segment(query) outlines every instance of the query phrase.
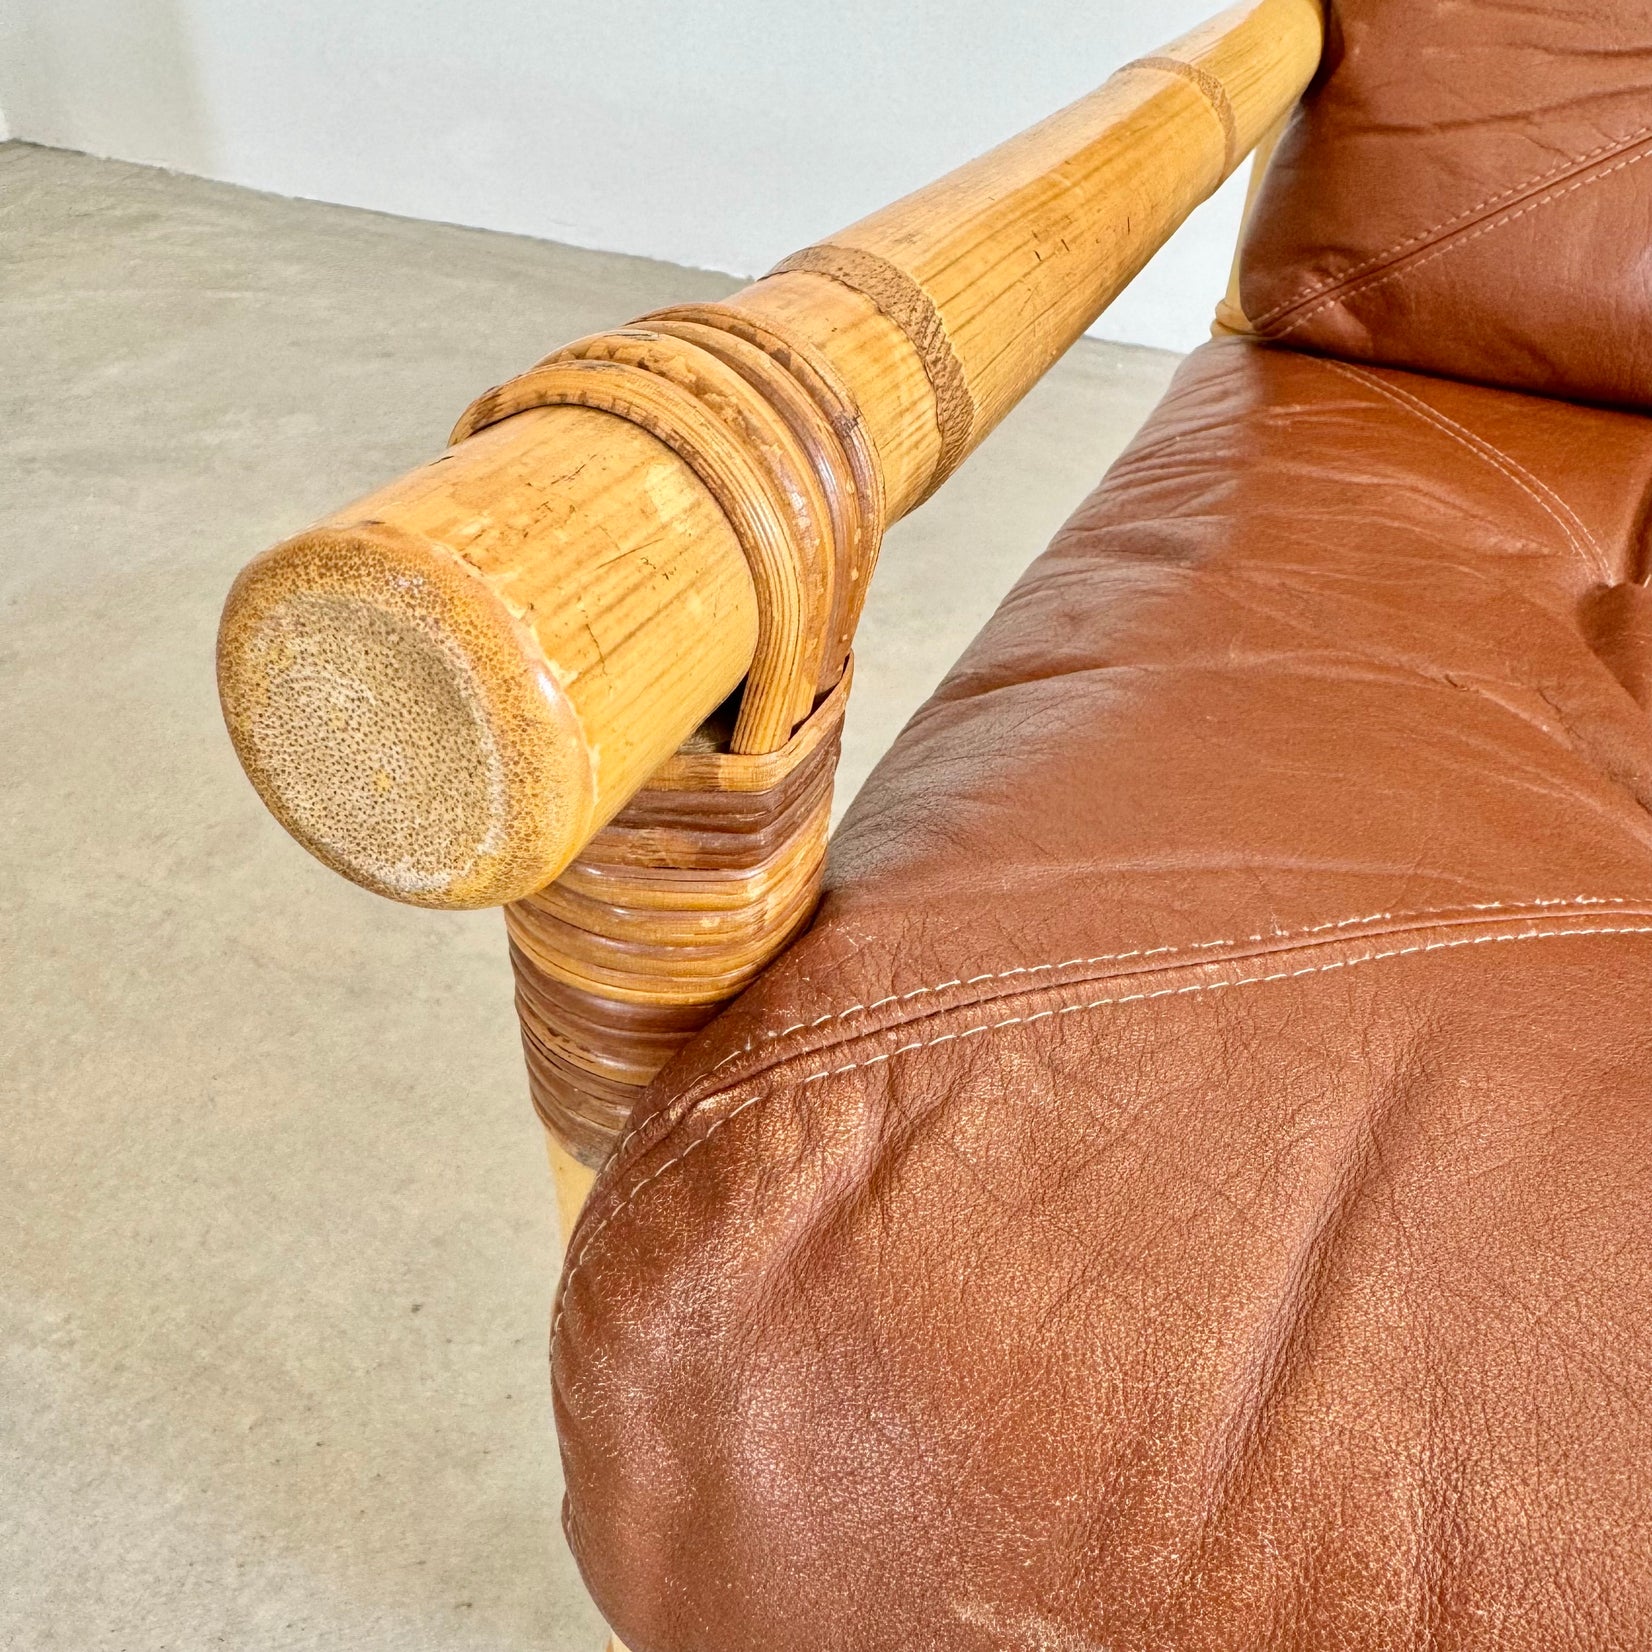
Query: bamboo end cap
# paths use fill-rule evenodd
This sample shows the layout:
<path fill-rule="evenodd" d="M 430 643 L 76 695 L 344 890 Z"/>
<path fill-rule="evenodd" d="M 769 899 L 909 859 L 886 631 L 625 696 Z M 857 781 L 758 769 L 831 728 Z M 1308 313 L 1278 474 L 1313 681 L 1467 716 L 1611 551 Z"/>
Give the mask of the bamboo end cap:
<path fill-rule="evenodd" d="M 482 907 L 516 899 L 550 882 L 579 849 L 593 824 L 593 761 L 574 710 L 525 629 L 471 567 L 439 546 L 373 523 L 307 532 L 266 552 L 242 571 L 226 603 L 218 640 L 218 683 L 224 715 L 240 761 L 266 805 L 290 834 L 325 864 L 362 886 L 404 903 L 441 908 Z"/>

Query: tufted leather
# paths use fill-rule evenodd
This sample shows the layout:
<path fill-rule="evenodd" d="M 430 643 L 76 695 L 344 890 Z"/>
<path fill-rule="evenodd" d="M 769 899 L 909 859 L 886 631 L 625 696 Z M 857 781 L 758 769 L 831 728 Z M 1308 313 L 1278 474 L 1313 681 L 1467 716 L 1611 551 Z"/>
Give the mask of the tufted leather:
<path fill-rule="evenodd" d="M 1332 0 L 1322 75 L 1284 137 L 1259 199 L 1242 264 L 1242 305 L 1257 330 L 1296 347 L 1586 400 L 1652 408 L 1652 10 L 1641 0 Z"/>
<path fill-rule="evenodd" d="M 1652 630 L 1644 588 L 1652 421 L 1232 341 L 1198 351 L 1128 453 L 1019 586 L 870 780 L 835 843 L 827 901 L 813 929 L 666 1074 L 603 1175 L 571 1241 L 552 1343 L 570 1539 L 598 1602 L 633 1652 L 1023 1652 L 1633 1648 L 1652 1645 L 1652 994 L 1652 735 L 1646 716 Z"/>

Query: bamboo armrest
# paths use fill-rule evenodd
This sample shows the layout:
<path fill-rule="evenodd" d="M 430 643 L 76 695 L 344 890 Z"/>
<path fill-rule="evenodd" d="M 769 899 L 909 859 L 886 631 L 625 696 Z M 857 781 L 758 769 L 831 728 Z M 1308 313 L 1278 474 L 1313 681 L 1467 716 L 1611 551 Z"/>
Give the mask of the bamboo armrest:
<path fill-rule="evenodd" d="M 881 532 L 942 482 L 1295 102 L 1319 61 L 1323 20 L 1315 0 L 1245 0 L 1158 54 L 1125 66 L 1095 92 L 977 160 L 796 256 L 722 305 L 675 311 L 570 347 L 472 405 L 445 454 L 255 559 L 232 589 L 220 633 L 219 690 L 239 757 L 267 805 L 302 844 L 348 878 L 398 900 L 442 908 L 506 903 L 548 884 L 743 683 L 745 694 L 705 743 L 752 764 L 789 749 L 840 680 Z"/>

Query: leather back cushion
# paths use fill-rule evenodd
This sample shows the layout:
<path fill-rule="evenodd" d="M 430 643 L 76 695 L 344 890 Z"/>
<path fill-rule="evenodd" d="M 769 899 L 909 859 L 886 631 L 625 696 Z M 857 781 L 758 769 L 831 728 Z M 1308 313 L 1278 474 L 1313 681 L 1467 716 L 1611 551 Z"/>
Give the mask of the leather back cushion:
<path fill-rule="evenodd" d="M 1331 0 L 1324 66 L 1281 143 L 1257 203 L 1242 260 L 1242 304 L 1256 331 L 1300 348 L 1588 401 L 1652 409 L 1652 163 L 1652 4 L 1630 0 Z"/>

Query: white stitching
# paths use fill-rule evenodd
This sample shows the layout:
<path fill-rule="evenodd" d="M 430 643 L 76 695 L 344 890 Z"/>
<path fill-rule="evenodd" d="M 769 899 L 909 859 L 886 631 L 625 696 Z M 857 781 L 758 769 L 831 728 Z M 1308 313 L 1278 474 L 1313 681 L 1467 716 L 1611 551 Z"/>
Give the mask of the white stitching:
<path fill-rule="evenodd" d="M 1445 432 L 1515 483 L 1553 520 L 1576 551 L 1594 550 L 1599 572 L 1608 574 L 1606 553 L 1598 540 L 1566 500 L 1503 449 L 1404 388 L 1384 382 L 1373 373 L 1350 363 L 1318 357 L 1319 364 L 1360 381 Z M 1577 528 L 1575 534 L 1553 507 L 1559 507 Z"/>
<path fill-rule="evenodd" d="M 1585 557 L 1593 550 L 1596 573 L 1609 582 L 1611 575 L 1606 551 L 1568 503 L 1520 463 L 1479 433 L 1472 431 L 1409 392 L 1378 379 L 1374 374 L 1348 363 L 1321 357 L 1310 357 L 1323 366 L 1368 386 L 1437 428 L 1491 466 L 1520 488 L 1557 526 L 1575 551 Z M 1575 522 L 1578 533 L 1574 533 L 1553 506 L 1558 505 Z"/>
<path fill-rule="evenodd" d="M 1578 167 L 1585 166 L 1602 157 L 1652 135 L 1652 126 L 1646 126 L 1577 156 L 1566 159 L 1546 170 L 1458 212 L 1454 216 L 1393 244 L 1352 268 L 1330 276 L 1280 302 L 1252 322 L 1258 328 L 1327 289 L 1351 282 L 1391 257 L 1470 220 L 1480 213 Z"/>
<path fill-rule="evenodd" d="M 1032 1015 L 1016 1016 L 896 1047 L 882 1054 L 809 1075 L 786 1087 L 798 1091 L 829 1078 L 887 1062 L 900 1055 L 1019 1025 L 1107 1007 L 1299 978 L 1406 956 L 1477 945 L 1606 934 L 1621 935 L 1652 934 L 1652 925 L 1524 931 L 1512 934 L 1491 934 L 1426 943 L 1308 966 L 1301 969 L 1223 981 L 1206 981 L 1047 1009 Z M 553 1361 L 562 1314 L 575 1281 L 599 1238 L 644 1188 L 710 1141 L 721 1129 L 752 1106 L 776 1093 L 779 1086 L 756 1092 L 711 1125 L 703 1134 L 640 1180 L 583 1241 L 577 1258 L 564 1277 L 550 1338 Z M 715 1095 L 697 1101 L 695 1111 L 702 1110 Z"/>
<path fill-rule="evenodd" d="M 1277 332 L 1266 335 L 1272 339 L 1283 339 L 1302 326 L 1314 316 L 1334 304 L 1367 294 L 1388 283 L 1413 273 L 1427 263 L 1568 194 L 1602 180 L 1647 158 L 1652 152 L 1644 150 L 1639 154 L 1628 157 L 1609 168 L 1544 195 L 1465 234 L 1446 241 L 1425 256 L 1412 260 L 1369 281 L 1342 288 L 1332 293 Z"/>
<path fill-rule="evenodd" d="M 804 1022 L 792 1023 L 749 1040 L 698 1074 L 693 1082 L 702 1083 L 731 1063 L 793 1033 L 817 1028 L 886 1006 L 958 988 L 1070 968 L 1159 957 L 1178 957 L 1194 952 L 1295 940 L 1374 922 L 1408 922 L 1463 913 L 1496 912 L 1520 913 L 1533 908 L 1630 904 L 1627 897 L 1578 896 L 1537 898 L 1514 902 L 1464 902 L 1449 906 L 1366 914 L 1294 929 L 1280 929 L 1243 936 L 1131 950 L 1006 969 L 919 986 L 909 991 L 851 1005 Z M 647 1121 L 626 1126 L 608 1156 L 616 1160 Z"/>
<path fill-rule="evenodd" d="M 700 1076 L 700 1082 L 734 1061 L 793 1032 L 814 1030 L 829 1023 L 930 994 L 1017 977 L 1105 963 L 1184 955 L 1192 952 L 1302 938 L 1374 922 L 1407 922 L 1467 912 L 1521 912 L 1534 907 L 1628 905 L 1628 897 L 1602 897 L 1582 895 L 1507 902 L 1465 902 L 1450 906 L 1392 912 L 1379 912 L 1293 929 L 1280 929 L 1243 936 L 1132 950 L 1012 968 L 922 986 L 867 1002 L 859 1002 L 805 1022 L 793 1023 L 755 1039 L 720 1059 Z"/>

